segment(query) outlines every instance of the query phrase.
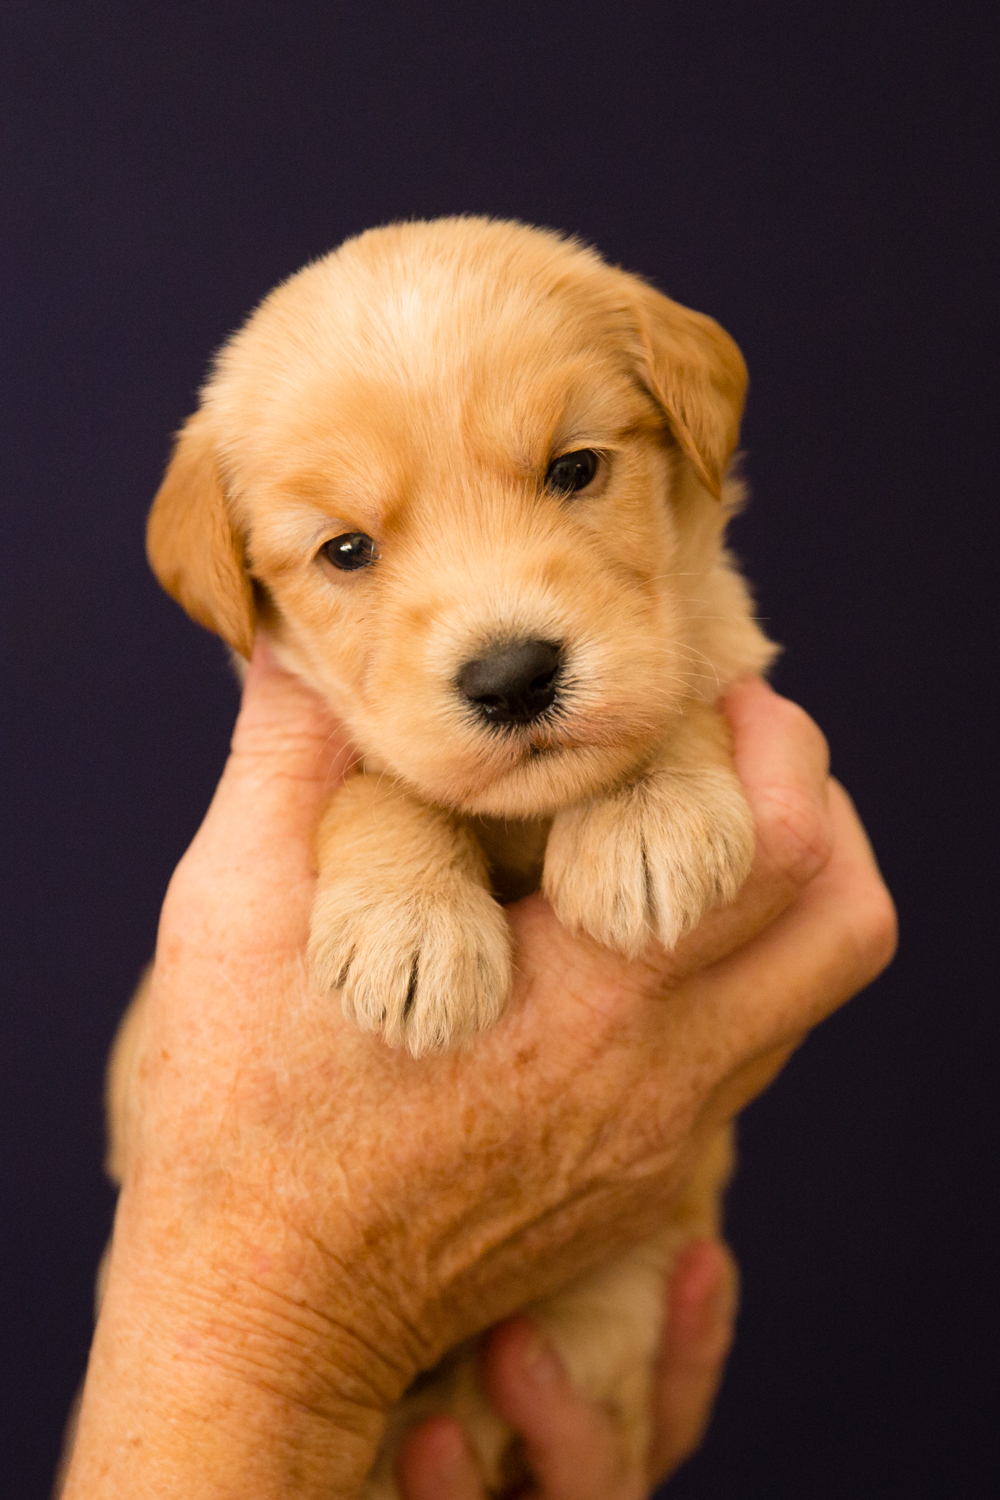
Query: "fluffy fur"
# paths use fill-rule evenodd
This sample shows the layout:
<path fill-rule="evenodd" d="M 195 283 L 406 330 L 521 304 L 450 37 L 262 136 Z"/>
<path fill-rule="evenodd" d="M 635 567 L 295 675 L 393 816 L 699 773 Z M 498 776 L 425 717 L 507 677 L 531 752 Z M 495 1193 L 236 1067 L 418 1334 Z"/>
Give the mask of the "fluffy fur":
<path fill-rule="evenodd" d="M 191 614 L 245 656 L 263 626 L 283 663 L 316 690 L 348 725 L 362 760 L 331 802 L 320 829 L 310 957 L 318 985 L 339 993 L 349 1018 L 416 1054 L 455 1044 L 498 1019 L 511 984 L 511 958 L 501 900 L 541 887 L 565 924 L 633 957 L 653 938 L 671 947 L 713 904 L 733 899 L 750 866 L 754 833 L 717 700 L 737 675 L 765 667 L 772 655 L 722 538 L 740 489 L 725 477 L 737 441 L 746 374 L 737 346 L 711 319 L 681 307 L 575 242 L 521 225 L 463 218 L 392 226 L 356 238 L 278 287 L 220 352 L 197 413 L 186 423 L 149 520 L 149 558 L 160 580 Z M 729 1145 L 718 1140 L 658 1240 L 531 1310 L 557 1343 L 578 1386 L 617 1411 L 635 1464 L 645 1451 L 650 1363 L 661 1325 L 663 1272 L 683 1239 L 715 1228 Z M 553 711 L 502 732 L 479 719 L 455 687 L 460 667 L 504 640 L 559 641 L 564 657 Z M 468 1425 L 494 1493 L 515 1476 L 509 1435 L 481 1400 L 470 1352 L 457 1350 L 395 1413 L 366 1497 L 393 1495 L 392 1454 L 400 1430 L 424 1411 L 454 1409 Z M 600 455 L 596 478 L 572 497 L 545 488 L 552 460 L 583 448 Z M 379 560 L 355 573 L 338 572 L 320 551 L 330 539 L 355 530 L 375 538 Z"/>

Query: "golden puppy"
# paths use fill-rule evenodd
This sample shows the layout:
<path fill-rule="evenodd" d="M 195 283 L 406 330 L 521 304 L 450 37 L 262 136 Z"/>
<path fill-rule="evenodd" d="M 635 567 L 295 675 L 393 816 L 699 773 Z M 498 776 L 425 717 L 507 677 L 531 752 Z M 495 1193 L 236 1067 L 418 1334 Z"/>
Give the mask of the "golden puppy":
<path fill-rule="evenodd" d="M 283 663 L 316 690 L 347 725 L 363 759 L 332 799 L 320 829 L 310 957 L 318 985 L 339 992 L 347 1016 L 415 1054 L 452 1045 L 499 1018 L 510 986 L 510 947 L 501 901 L 541 887 L 563 922 L 630 956 L 654 939 L 671 947 L 714 904 L 732 899 L 750 868 L 754 836 L 717 700 L 737 675 L 765 667 L 772 655 L 722 538 L 740 491 L 724 479 L 738 436 L 746 374 L 738 348 L 713 320 L 683 308 L 573 241 L 516 224 L 462 218 L 391 226 L 362 235 L 279 286 L 221 351 L 197 412 L 186 424 L 149 521 L 149 559 L 166 590 L 245 657 L 262 626 Z M 659 1240 L 534 1309 L 581 1387 L 617 1410 L 635 1464 L 645 1450 L 650 1360 L 658 1339 L 664 1267 L 688 1235 L 713 1230 L 728 1157 L 722 1139 L 711 1150 Z M 368 1495 L 390 1495 L 394 1437 L 416 1414 L 448 1407 L 467 1422 L 493 1490 L 514 1478 L 508 1434 L 482 1403 L 469 1353 L 455 1355 L 407 1397 L 395 1416 Z"/>

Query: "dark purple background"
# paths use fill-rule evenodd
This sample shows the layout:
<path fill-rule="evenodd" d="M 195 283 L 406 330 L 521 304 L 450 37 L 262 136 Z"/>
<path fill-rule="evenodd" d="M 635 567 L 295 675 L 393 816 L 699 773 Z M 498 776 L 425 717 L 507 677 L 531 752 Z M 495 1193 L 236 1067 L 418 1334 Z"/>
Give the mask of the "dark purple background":
<path fill-rule="evenodd" d="M 221 648 L 158 593 L 143 560 L 143 522 L 176 424 L 192 407 L 209 352 L 276 280 L 360 228 L 395 218 L 473 210 L 571 229 L 729 327 L 745 350 L 753 382 L 744 436 L 756 501 L 736 532 L 772 632 L 787 648 L 775 677 L 829 732 L 836 770 L 857 797 L 902 912 L 902 951 L 889 975 L 808 1043 L 776 1088 L 747 1114 L 730 1227 L 746 1277 L 739 1343 L 707 1448 L 669 1490 L 678 1498 L 984 1497 L 997 1492 L 987 1447 L 999 1417 L 987 1383 L 996 1259 L 987 1146 L 996 1113 L 996 969 L 986 953 L 996 825 L 987 811 L 995 744 L 982 733 L 997 674 L 987 635 L 996 613 L 985 539 L 996 510 L 997 461 L 986 453 L 986 409 L 995 404 L 996 333 L 987 298 L 987 6 L 748 4 L 501 5 L 249 3 L 7 3 L 3 6 L 3 390 L 4 792 L 14 828 L 7 846 L 2 1040 L 3 1304 L 0 1494 L 45 1497 L 65 1409 L 85 1364 L 92 1278 L 113 1205 L 101 1172 L 101 1069 L 116 1020 L 152 947 L 161 893 L 208 800 L 224 754 L 236 696 Z"/>

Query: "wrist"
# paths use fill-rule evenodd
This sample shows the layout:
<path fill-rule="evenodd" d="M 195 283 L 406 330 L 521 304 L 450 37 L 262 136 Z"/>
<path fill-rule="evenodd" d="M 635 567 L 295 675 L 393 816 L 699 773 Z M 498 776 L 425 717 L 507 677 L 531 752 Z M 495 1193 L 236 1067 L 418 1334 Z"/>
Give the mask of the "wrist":
<path fill-rule="evenodd" d="M 230 1225 L 209 1230 L 203 1223 L 181 1236 L 173 1215 L 158 1213 L 148 1194 L 123 1193 L 106 1291 L 94 1340 L 65 1500 L 197 1493 L 200 1500 L 264 1500 L 271 1497 L 353 1497 L 373 1462 L 387 1409 L 410 1375 L 379 1351 L 384 1331 L 364 1337 L 365 1318 L 343 1264 L 322 1253 L 324 1286 L 317 1280 L 315 1260 L 322 1252 L 276 1243 L 273 1224 L 262 1225 L 257 1237 Z"/>

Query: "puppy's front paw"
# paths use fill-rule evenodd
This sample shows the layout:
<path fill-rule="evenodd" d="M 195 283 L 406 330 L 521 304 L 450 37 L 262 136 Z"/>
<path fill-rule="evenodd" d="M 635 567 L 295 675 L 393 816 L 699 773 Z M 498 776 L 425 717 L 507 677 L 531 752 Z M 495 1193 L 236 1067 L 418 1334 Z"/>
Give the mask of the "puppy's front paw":
<path fill-rule="evenodd" d="M 735 774 L 719 769 L 654 771 L 610 796 L 560 811 L 554 821 L 546 849 L 543 888 L 561 921 L 573 931 L 585 931 L 605 945 L 634 958 L 653 936 L 669 949 L 699 922 L 709 908 L 733 900 L 750 870 L 754 849 L 753 819 Z"/>
<path fill-rule="evenodd" d="M 414 1056 L 442 1049 L 494 1023 L 502 1012 L 511 984 L 510 942 L 504 915 L 489 893 L 471 881 L 458 876 L 431 889 L 371 891 L 351 882 L 330 882 L 320 887 L 312 915 L 309 955 L 315 977 L 322 990 L 340 989 L 345 1015 L 367 1031 L 380 1032 L 391 1046 L 405 1045 Z"/>

